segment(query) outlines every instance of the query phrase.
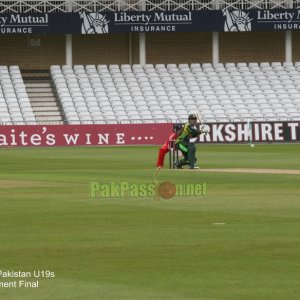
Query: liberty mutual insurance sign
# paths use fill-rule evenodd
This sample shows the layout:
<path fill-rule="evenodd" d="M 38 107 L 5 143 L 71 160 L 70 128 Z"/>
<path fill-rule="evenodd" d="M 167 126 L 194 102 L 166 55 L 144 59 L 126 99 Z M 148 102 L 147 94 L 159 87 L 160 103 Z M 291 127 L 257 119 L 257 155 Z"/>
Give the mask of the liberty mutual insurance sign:
<path fill-rule="evenodd" d="M 252 10 L 225 9 L 223 10 L 176 11 L 153 11 L 135 12 L 129 11 L 109 12 L 105 11 L 97 12 L 48 13 L 22 13 L 0 14 L 0 34 L 105 34 L 139 32 L 151 33 L 174 32 L 210 32 L 214 31 L 223 32 L 277 31 L 282 30 L 300 30 L 300 10 L 294 9 Z"/>
<path fill-rule="evenodd" d="M 275 30 L 295 30 L 300 29 L 300 10 L 278 11 L 267 10 L 263 10 L 261 11 L 257 11 L 257 24 L 263 24 L 268 25 Z"/>
<path fill-rule="evenodd" d="M 115 24 L 118 25 L 126 24 L 130 25 L 130 32 L 153 32 L 172 31 L 176 31 L 176 25 L 185 25 L 189 24 L 192 25 L 192 12 L 182 13 L 175 13 L 155 12 L 152 14 L 130 15 L 126 13 L 114 13 L 115 19 Z"/>
<path fill-rule="evenodd" d="M 33 33 L 33 27 L 48 27 L 49 25 L 49 19 L 48 14 L 40 14 L 35 16 L 31 15 L 15 14 L 11 14 L 9 15 L 0 15 L 0 26 L 1 34 L 29 34 Z"/>
<path fill-rule="evenodd" d="M 112 14 L 103 12 L 101 13 L 88 13 L 82 12 L 80 16 L 82 20 L 81 34 L 104 34 L 116 32 L 174 32 L 179 31 L 183 25 L 193 25 L 193 21 L 192 12 L 140 12 L 136 13 L 130 12 L 116 12 Z"/>

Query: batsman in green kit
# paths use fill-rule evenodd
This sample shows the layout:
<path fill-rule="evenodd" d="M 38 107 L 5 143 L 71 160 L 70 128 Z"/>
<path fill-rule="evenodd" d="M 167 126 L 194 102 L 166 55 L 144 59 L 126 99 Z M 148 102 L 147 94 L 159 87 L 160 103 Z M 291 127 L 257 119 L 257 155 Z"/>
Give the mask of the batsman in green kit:
<path fill-rule="evenodd" d="M 182 132 L 178 138 L 177 137 L 176 144 L 179 150 L 180 150 L 184 158 L 181 160 L 177 162 L 177 168 L 182 168 L 183 165 L 189 165 L 190 169 L 199 168 L 195 165 L 197 160 L 196 157 L 196 150 L 195 141 L 194 139 L 203 132 L 200 130 L 198 130 L 196 126 L 197 122 L 197 117 L 195 114 L 191 114 L 188 118 L 189 122 L 184 125 Z"/>

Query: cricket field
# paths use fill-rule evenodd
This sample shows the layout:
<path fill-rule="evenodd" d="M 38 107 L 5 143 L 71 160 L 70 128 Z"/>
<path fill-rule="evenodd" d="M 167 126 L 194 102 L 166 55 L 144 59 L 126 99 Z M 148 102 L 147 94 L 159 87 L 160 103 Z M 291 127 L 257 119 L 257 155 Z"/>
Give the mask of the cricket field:
<path fill-rule="evenodd" d="M 199 145 L 197 154 L 200 170 L 170 170 L 165 168 L 155 176 L 155 165 L 158 147 L 45 148 L 0 148 L 0 300 L 74 300 L 78 299 L 89 300 L 144 300 L 178 299 L 221 300 L 299 300 L 300 290 L 299 278 L 300 270 L 300 145 L 277 145 L 265 144 L 252 148 L 248 145 Z M 136 186 L 158 186 L 162 183 L 177 184 L 205 185 L 206 193 L 199 195 L 175 196 L 167 200 L 156 194 L 114 194 L 114 197 L 91 197 L 91 189 L 101 186 L 111 182 L 132 184 Z"/>

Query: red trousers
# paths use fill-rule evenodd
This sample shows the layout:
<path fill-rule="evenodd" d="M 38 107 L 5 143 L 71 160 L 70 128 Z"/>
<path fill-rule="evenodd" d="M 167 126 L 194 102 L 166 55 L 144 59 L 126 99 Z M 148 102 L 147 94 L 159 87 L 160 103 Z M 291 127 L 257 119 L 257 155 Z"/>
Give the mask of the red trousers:
<path fill-rule="evenodd" d="M 157 160 L 157 167 L 163 167 L 164 163 L 164 159 L 165 155 L 169 152 L 169 149 L 167 149 L 162 146 L 159 150 L 159 152 Z"/>
<path fill-rule="evenodd" d="M 165 155 L 169 152 L 169 142 L 172 141 L 176 140 L 177 136 L 177 134 L 176 133 L 172 133 L 169 137 L 167 141 L 163 144 L 159 150 L 159 152 L 157 162 L 157 167 L 163 167 L 164 163 L 164 159 Z"/>

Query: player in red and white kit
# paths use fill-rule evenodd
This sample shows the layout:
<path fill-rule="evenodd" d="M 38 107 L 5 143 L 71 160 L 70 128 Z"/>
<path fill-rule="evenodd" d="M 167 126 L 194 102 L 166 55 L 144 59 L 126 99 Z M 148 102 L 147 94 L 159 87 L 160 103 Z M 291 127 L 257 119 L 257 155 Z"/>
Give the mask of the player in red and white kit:
<path fill-rule="evenodd" d="M 174 141 L 175 142 L 182 130 L 182 125 L 180 124 L 178 124 L 174 126 L 174 131 L 169 137 L 167 141 L 163 144 L 159 150 L 158 158 L 157 160 L 157 164 L 156 164 L 158 169 L 162 168 L 164 164 L 164 160 L 165 156 L 170 150 L 170 141 Z"/>

